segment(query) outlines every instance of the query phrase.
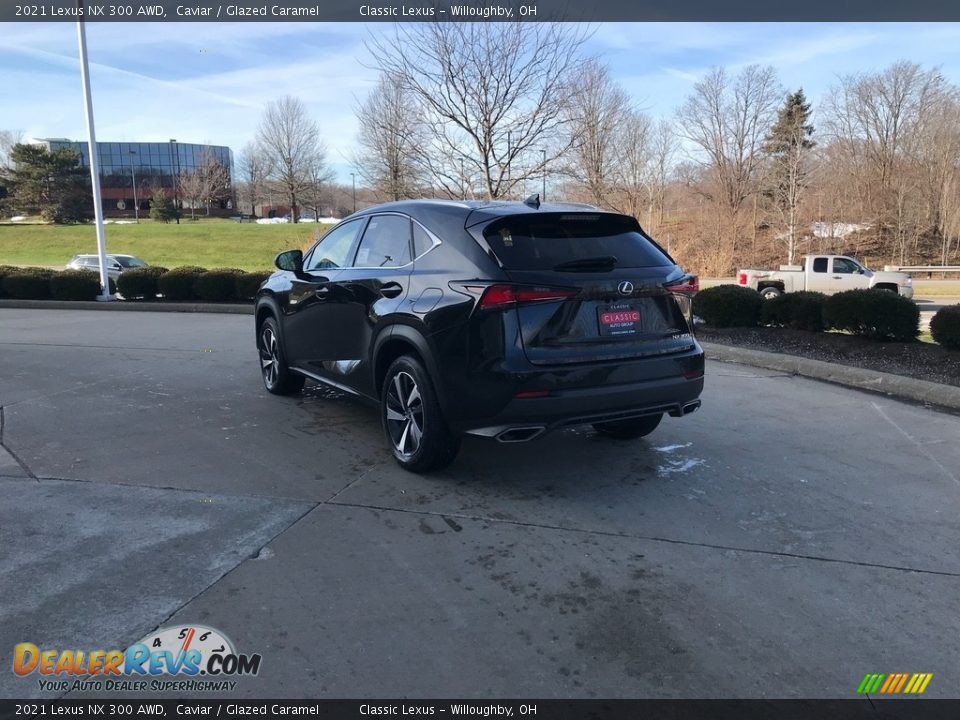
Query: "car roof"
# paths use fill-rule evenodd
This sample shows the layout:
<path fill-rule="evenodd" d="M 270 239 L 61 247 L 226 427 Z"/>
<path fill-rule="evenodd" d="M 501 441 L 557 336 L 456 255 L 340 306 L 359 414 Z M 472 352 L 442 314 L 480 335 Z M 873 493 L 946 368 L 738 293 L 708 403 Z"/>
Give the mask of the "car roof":
<path fill-rule="evenodd" d="M 597 212 L 602 210 L 591 205 L 572 203 L 542 203 L 537 207 L 518 201 L 507 201 L 424 199 L 416 199 L 384 203 L 365 208 L 354 213 L 348 217 L 359 217 L 384 212 L 402 212 L 415 215 L 418 211 L 446 211 L 450 214 L 460 214 L 464 219 L 474 213 L 478 213 L 490 218 L 500 216 L 541 212 L 581 212 L 588 211 Z"/>
<path fill-rule="evenodd" d="M 105 257 L 123 257 L 128 258 L 137 257 L 129 254 L 108 253 Z M 97 254 L 79 254 L 74 256 L 74 259 L 81 258 L 85 258 L 90 257 L 97 258 L 100 256 Z"/>

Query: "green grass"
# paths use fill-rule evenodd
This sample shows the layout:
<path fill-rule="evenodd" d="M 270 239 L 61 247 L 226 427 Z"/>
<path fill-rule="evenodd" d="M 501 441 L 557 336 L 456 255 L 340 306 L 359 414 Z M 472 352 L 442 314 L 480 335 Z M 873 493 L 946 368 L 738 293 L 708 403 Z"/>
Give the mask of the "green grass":
<path fill-rule="evenodd" d="M 105 225 L 105 234 L 108 253 L 137 255 L 151 265 L 159 265 L 171 268 L 182 265 L 196 265 L 204 267 L 234 267 L 250 271 L 273 269 L 273 259 L 278 252 L 294 248 L 306 249 L 312 244 L 319 228 L 314 223 L 266 225 L 207 219 L 198 221 L 182 220 L 180 225 L 157 223 L 147 220 L 138 225 Z M 0 265 L 32 265 L 62 267 L 76 254 L 92 254 L 97 252 L 96 233 L 94 224 L 67 226 L 28 224 L 0 224 Z M 325 231 L 330 226 L 320 225 L 319 231 Z"/>

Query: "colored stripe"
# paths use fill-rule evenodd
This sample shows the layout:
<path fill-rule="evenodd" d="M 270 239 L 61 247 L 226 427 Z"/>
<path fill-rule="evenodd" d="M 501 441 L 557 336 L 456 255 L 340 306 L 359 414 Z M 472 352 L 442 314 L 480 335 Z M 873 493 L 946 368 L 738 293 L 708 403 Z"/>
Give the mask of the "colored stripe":
<path fill-rule="evenodd" d="M 896 687 L 893 691 L 895 693 L 900 693 L 903 688 L 905 682 L 907 682 L 908 674 L 903 673 Z"/>
<path fill-rule="evenodd" d="M 896 674 L 890 674 L 887 678 L 886 682 L 883 685 L 880 690 L 880 694 L 884 694 L 888 692 L 891 686 L 891 685 L 895 683 L 899 676 Z"/>
<path fill-rule="evenodd" d="M 883 674 L 876 674 L 874 682 L 868 692 L 872 694 L 877 692 L 879 689 L 881 684 L 886 676 Z"/>
<path fill-rule="evenodd" d="M 866 693 L 870 683 L 873 678 L 873 673 L 867 673 L 864 677 L 857 689 L 857 693 L 862 694 Z"/>
<path fill-rule="evenodd" d="M 911 677 L 909 682 L 904 690 L 904 694 L 909 694 L 913 692 L 916 685 L 918 685 L 919 675 L 915 673 Z"/>
<path fill-rule="evenodd" d="M 933 676 L 933 673 L 927 673 L 919 688 L 915 690 L 918 694 L 922 694 L 926 689 L 926 688 Z"/>

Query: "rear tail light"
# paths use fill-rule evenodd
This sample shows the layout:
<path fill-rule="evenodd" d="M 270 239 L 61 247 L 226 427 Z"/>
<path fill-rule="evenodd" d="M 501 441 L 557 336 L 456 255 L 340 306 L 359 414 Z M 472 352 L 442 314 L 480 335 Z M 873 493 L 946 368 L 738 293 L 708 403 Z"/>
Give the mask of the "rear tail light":
<path fill-rule="evenodd" d="M 493 308 L 501 308 L 506 306 L 568 299 L 579 292 L 574 289 L 539 287 L 502 284 L 495 284 L 484 289 L 477 307 L 478 310 Z"/>
<path fill-rule="evenodd" d="M 748 283 L 748 277 L 747 273 L 739 273 L 737 282 L 740 285 L 746 286 Z"/>
<path fill-rule="evenodd" d="M 697 370 L 689 371 L 684 374 L 685 379 L 690 380 L 696 379 L 700 378 L 704 376 L 704 370 L 700 369 L 702 370 Z"/>
<path fill-rule="evenodd" d="M 666 289 L 671 292 L 692 296 L 699 292 L 699 277 L 696 275 L 688 275 L 678 281 L 665 285 Z"/>
<path fill-rule="evenodd" d="M 515 398 L 520 399 L 532 399 L 548 397 L 550 395 L 550 391 L 546 390 L 534 390 L 530 391 L 521 391 L 515 394 Z"/>

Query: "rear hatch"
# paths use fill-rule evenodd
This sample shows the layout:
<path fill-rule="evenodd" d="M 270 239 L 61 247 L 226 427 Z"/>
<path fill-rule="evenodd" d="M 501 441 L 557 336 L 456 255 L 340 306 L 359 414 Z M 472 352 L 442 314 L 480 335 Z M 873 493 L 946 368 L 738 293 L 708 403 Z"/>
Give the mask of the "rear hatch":
<path fill-rule="evenodd" d="M 632 217 L 600 212 L 577 212 L 569 213 L 534 213 L 505 216 L 483 227 L 482 238 L 512 282 L 521 287 L 568 289 L 565 298 L 516 304 L 523 348 L 528 361 L 539 366 L 667 355 L 693 349 L 694 342 L 681 304 L 687 301 L 664 287 L 688 277 L 658 245 L 646 236 Z"/>

